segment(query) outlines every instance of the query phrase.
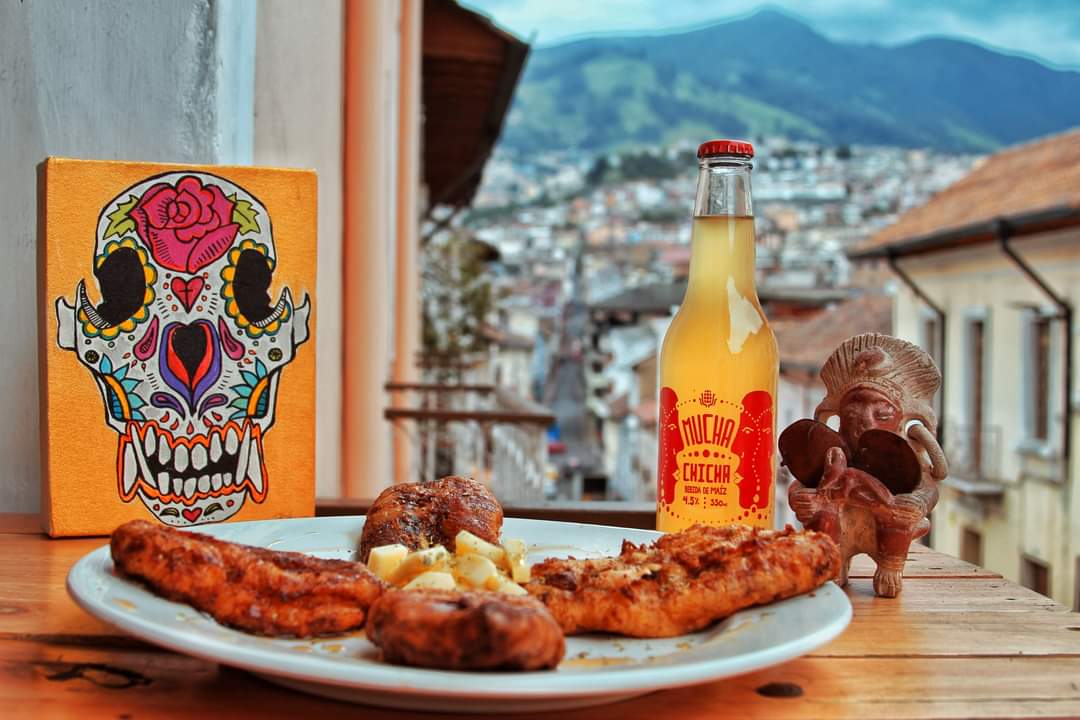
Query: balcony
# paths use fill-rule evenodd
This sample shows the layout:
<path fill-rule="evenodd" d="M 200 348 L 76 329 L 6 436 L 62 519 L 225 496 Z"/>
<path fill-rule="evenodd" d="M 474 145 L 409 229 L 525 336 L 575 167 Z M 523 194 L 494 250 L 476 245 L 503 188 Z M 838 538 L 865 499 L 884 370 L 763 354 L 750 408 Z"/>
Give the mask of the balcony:
<path fill-rule="evenodd" d="M 956 424 L 946 425 L 944 450 L 949 460 L 949 475 L 945 484 L 968 496 L 989 499 L 998 498 L 1004 493 L 1001 481 L 1002 429 L 997 426 L 976 426 Z"/>
<path fill-rule="evenodd" d="M 408 439 L 409 457 L 407 479 L 420 481 L 452 474 L 471 477 L 486 483 L 503 503 L 541 502 L 555 493 L 549 470 L 547 430 L 556 420 L 548 409 L 518 395 L 509 389 L 486 383 L 441 381 L 424 383 L 390 383 L 385 386 L 394 401 L 384 412 L 384 417 Z M 484 366 L 465 362 L 454 368 L 451 375 L 460 380 L 471 380 Z M 445 373 L 433 373 L 445 378 Z"/>

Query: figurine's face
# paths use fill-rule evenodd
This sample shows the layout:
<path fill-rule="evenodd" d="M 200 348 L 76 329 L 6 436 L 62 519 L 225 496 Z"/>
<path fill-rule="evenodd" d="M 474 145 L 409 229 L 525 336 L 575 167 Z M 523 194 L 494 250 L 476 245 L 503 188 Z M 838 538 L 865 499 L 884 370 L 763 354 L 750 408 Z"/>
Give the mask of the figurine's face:
<path fill-rule="evenodd" d="M 898 407 L 891 402 L 883 393 L 869 388 L 856 388 L 844 397 L 839 414 L 840 422 L 840 433 L 851 448 L 856 448 L 863 433 L 871 429 L 878 429 L 899 432 L 902 416 Z"/>

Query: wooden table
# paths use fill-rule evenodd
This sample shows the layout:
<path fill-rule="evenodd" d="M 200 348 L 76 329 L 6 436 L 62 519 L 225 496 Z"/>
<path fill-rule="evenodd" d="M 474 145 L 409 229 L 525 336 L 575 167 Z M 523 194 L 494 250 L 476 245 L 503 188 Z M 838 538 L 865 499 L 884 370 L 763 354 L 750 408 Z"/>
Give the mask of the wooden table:
<path fill-rule="evenodd" d="M 910 554 L 903 594 L 893 601 L 873 597 L 869 562 L 857 563 L 848 592 L 855 610 L 850 628 L 831 644 L 803 658 L 761 672 L 696 687 L 661 692 L 611 706 L 539 716 L 563 720 L 617 716 L 622 720 L 686 720 L 710 717 L 818 718 L 1061 717 L 1080 717 L 1080 616 L 1048 599 L 980 568 L 916 545 Z M 0 514 L 0 717 L 146 718 L 151 717 L 327 717 L 404 718 L 410 713 L 343 704 L 285 690 L 242 672 L 163 650 L 131 638 L 87 615 L 69 599 L 64 577 L 75 560 L 104 543 L 103 539 L 48 540 L 38 532 L 36 516 Z"/>

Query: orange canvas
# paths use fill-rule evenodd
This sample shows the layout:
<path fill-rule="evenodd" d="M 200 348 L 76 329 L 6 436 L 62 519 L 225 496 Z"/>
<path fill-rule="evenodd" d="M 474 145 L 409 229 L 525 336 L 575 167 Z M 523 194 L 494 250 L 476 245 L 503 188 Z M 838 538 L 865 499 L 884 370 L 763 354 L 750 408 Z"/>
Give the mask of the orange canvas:
<path fill-rule="evenodd" d="M 314 509 L 315 387 L 316 177 L 313 171 L 252 167 L 186 166 L 48 158 L 39 168 L 39 211 L 43 492 L 42 515 L 46 531 L 53 536 L 107 534 L 124 521 L 142 517 L 180 528 L 227 521 L 312 515 Z"/>

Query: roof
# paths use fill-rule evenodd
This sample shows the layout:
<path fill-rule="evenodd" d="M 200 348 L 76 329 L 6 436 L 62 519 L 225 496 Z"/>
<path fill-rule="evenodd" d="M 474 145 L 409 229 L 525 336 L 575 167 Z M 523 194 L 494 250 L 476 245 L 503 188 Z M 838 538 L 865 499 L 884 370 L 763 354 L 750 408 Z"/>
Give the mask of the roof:
<path fill-rule="evenodd" d="M 423 151 L 422 168 L 431 206 L 441 205 L 464 206 L 470 204 L 481 179 L 484 166 L 498 138 L 515 88 L 529 50 L 528 44 L 499 28 L 483 15 L 463 8 L 452 0 L 424 0 L 422 66 L 422 99 L 424 110 Z"/>
<path fill-rule="evenodd" d="M 592 304 L 591 309 L 609 312 L 631 312 L 668 315 L 673 307 L 681 306 L 687 287 L 687 280 L 681 280 L 668 283 L 656 283 L 628 288 L 607 299 Z"/>
<path fill-rule="evenodd" d="M 669 315 L 672 308 L 681 305 L 686 292 L 687 279 L 664 283 L 657 283 L 629 288 L 609 298 L 593 303 L 590 308 L 595 311 Z M 761 304 L 780 303 L 817 307 L 840 301 L 850 296 L 852 291 L 845 288 L 815 288 L 761 285 L 757 290 Z"/>
<path fill-rule="evenodd" d="M 644 360 L 656 354 L 658 349 L 658 338 L 652 328 L 645 325 L 631 325 L 612 328 L 606 335 L 607 345 L 611 358 L 610 367 L 617 367 L 625 369 L 633 368 Z"/>
<path fill-rule="evenodd" d="M 691 259 L 691 248 L 689 244 L 684 245 L 680 244 L 664 248 L 659 251 L 657 255 L 656 261 L 663 264 L 673 266 L 688 266 Z"/>
<path fill-rule="evenodd" d="M 627 393 L 622 393 L 617 397 L 609 401 L 608 405 L 609 417 L 616 419 L 620 419 L 624 418 L 630 414 L 631 410 L 629 402 L 629 397 Z"/>
<path fill-rule="evenodd" d="M 643 426 L 648 427 L 656 426 L 658 419 L 658 407 L 655 399 L 649 399 L 641 403 L 633 409 L 634 414 L 638 417 Z"/>
<path fill-rule="evenodd" d="M 1041 232 L 1071 225 L 1080 225 L 1080 128 L 1037 141 L 1012 147 L 989 158 L 964 178 L 944 189 L 924 204 L 905 213 L 898 220 L 847 253 L 853 260 L 920 253 L 992 240 L 997 237 L 998 223 L 1004 220 L 1013 235 Z"/>
<path fill-rule="evenodd" d="M 781 369 L 799 369 L 817 373 L 836 348 L 848 338 L 861 333 L 873 332 L 892 334 L 892 297 L 883 294 L 865 293 L 851 298 L 805 320 L 786 320 L 769 323 L 776 334 L 780 355 Z"/>

